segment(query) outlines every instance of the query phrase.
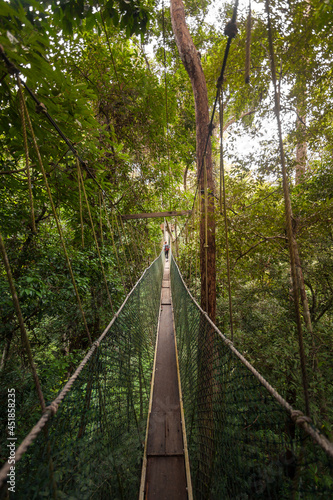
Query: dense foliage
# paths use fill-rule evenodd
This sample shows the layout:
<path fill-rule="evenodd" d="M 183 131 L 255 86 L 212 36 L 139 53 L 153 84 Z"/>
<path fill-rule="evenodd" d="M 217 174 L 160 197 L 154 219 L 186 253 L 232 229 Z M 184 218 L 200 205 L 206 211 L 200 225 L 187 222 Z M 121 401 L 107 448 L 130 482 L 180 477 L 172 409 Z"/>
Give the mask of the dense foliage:
<path fill-rule="evenodd" d="M 24 94 L 91 335 L 96 340 L 112 315 L 96 245 L 97 241 L 106 275 L 107 286 L 115 311 L 142 271 L 161 250 L 161 219 L 123 222 L 119 214 L 191 209 L 196 187 L 194 103 L 190 83 L 180 61 L 172 35 L 169 11 L 148 1 L 86 2 L 33 2 L 0 0 L 0 43 L 10 61 L 20 70 L 22 78 L 38 97 L 85 162 L 83 177 L 96 235 L 93 230 L 73 154 L 28 95 Z M 231 48 L 224 88 L 224 129 L 228 223 L 235 335 L 235 344 L 290 403 L 303 409 L 299 359 L 293 309 L 278 148 L 273 110 L 274 106 L 270 78 L 266 18 L 262 2 L 256 2 L 252 22 L 251 82 L 244 84 L 246 8 L 239 10 L 238 34 Z M 333 182 L 332 166 L 332 7 L 329 2 L 295 0 L 271 2 L 284 124 L 284 140 L 294 216 L 294 230 L 299 246 L 314 333 L 305 333 L 306 360 L 310 386 L 311 408 L 316 422 L 330 437 L 333 414 L 332 336 L 333 306 L 332 225 Z M 0 59 L 0 230 L 4 239 L 39 376 L 47 399 L 52 399 L 87 350 L 88 342 L 38 160 L 28 131 L 28 142 L 36 232 L 32 225 L 18 85 L 5 63 Z M 5 404 L 7 386 L 15 387 L 20 411 L 18 427 L 22 437 L 35 421 L 39 411 L 30 371 L 22 344 L 4 268 L 0 268 L 0 289 L 1 408 Z M 215 15 L 218 23 L 207 22 L 210 2 L 186 1 L 190 29 L 201 59 L 207 81 L 209 98 L 213 100 L 226 42 L 222 32 L 233 7 L 227 3 Z M 186 221 L 172 221 L 172 238 L 181 235 L 173 246 L 185 277 L 194 294 L 199 290 L 198 212 Z M 224 222 L 217 209 L 218 301 L 218 325 L 228 337 L 229 322 Z M 219 126 L 215 127 L 213 141 L 216 175 L 216 198 L 219 203 Z M 297 150 L 307 150 L 306 161 L 297 164 Z M 1 413 L 1 428 L 5 427 L 6 414 Z M 296 167 L 302 174 L 295 180 Z"/>

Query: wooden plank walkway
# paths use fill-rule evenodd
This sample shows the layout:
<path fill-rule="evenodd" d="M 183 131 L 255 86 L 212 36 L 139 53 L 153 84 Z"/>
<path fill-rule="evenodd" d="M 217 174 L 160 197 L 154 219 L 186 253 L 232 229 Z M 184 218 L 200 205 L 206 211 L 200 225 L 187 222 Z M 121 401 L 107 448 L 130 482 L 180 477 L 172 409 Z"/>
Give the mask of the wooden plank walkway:
<path fill-rule="evenodd" d="M 188 464 L 187 455 L 184 451 L 184 445 L 182 419 L 182 410 L 180 402 L 178 367 L 175 343 L 170 284 L 170 264 L 166 261 L 164 273 L 161 296 L 161 308 L 154 367 L 151 403 L 140 493 L 140 500 L 188 500 L 192 498 Z"/>

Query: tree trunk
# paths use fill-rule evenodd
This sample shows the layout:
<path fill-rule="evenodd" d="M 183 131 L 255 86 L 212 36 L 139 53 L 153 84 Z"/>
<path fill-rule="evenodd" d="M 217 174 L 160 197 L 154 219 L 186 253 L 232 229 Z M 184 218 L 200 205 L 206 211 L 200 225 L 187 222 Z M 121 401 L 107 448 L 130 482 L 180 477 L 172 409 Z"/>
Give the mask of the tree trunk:
<path fill-rule="evenodd" d="M 4 370 L 6 366 L 7 361 L 9 356 L 11 342 L 13 337 L 13 331 L 11 331 L 7 336 L 5 340 L 5 344 L 3 349 L 3 353 L 1 358 L 0 367 L 0 371 Z"/>
<path fill-rule="evenodd" d="M 208 247 L 206 253 L 205 242 L 205 234 L 204 181 L 204 166 L 201 170 L 204 150 L 208 132 L 209 120 L 210 122 L 207 90 L 205 77 L 203 72 L 199 55 L 195 47 L 185 21 L 185 14 L 182 0 L 171 0 L 170 9 L 173 31 L 180 56 L 191 81 L 195 102 L 196 124 L 196 152 L 198 175 L 200 183 L 199 190 L 202 198 L 201 207 L 200 240 L 200 259 L 201 281 L 201 306 L 206 311 L 213 321 L 215 321 L 216 313 L 216 280 L 215 257 L 215 230 L 214 207 L 214 186 L 211 147 L 211 143 L 209 139 L 205 160 L 207 172 L 208 208 L 207 240 Z"/>
<path fill-rule="evenodd" d="M 194 45 L 185 21 L 185 14 L 182 0 L 171 0 L 170 11 L 173 31 L 180 56 L 191 81 L 194 96 L 196 119 L 196 153 L 199 189 L 198 195 L 201 199 L 200 240 L 201 306 L 215 323 L 216 311 L 216 284 L 215 251 L 214 188 L 211 143 L 209 139 L 205 157 L 204 152 L 207 139 L 209 121 L 209 113 L 207 89 L 199 55 Z M 198 383 L 197 387 L 198 411 L 198 451 L 199 460 L 195 480 L 196 496 L 198 500 L 209 498 L 210 494 L 214 455 L 213 382 L 214 331 L 201 314 L 198 344 Z"/>

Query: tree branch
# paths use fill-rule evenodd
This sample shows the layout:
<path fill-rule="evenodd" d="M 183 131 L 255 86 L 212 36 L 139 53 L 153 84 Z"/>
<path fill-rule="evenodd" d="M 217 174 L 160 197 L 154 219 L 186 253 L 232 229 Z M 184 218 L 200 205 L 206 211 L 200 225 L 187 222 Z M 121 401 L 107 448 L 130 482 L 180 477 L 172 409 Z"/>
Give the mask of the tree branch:
<path fill-rule="evenodd" d="M 232 269 L 234 270 L 238 261 L 243 257 L 249 253 L 249 252 L 253 250 L 258 246 L 263 243 L 266 242 L 266 239 L 264 239 L 258 242 L 247 250 L 247 251 L 243 253 L 239 256 L 236 259 L 233 265 Z"/>
<path fill-rule="evenodd" d="M 23 168 L 18 170 L 6 171 L 2 171 L 1 170 L 0 175 L 8 175 L 17 173 L 21 172 L 26 171 L 26 167 Z"/>
<path fill-rule="evenodd" d="M 228 128 L 230 126 L 237 121 L 241 119 L 246 116 L 250 115 L 256 112 L 257 111 L 256 109 L 252 109 L 252 110 L 245 112 L 244 112 L 238 117 L 232 117 L 231 119 L 227 121 L 223 128 L 223 132 L 225 132 Z"/>
<path fill-rule="evenodd" d="M 252 246 L 247 250 L 243 253 L 237 257 L 235 261 L 232 269 L 234 270 L 238 261 L 243 257 L 253 250 L 258 246 L 263 243 L 274 239 L 282 239 L 286 240 L 287 238 L 284 236 L 279 235 L 268 237 L 259 234 L 259 233 L 255 235 L 264 238 Z"/>

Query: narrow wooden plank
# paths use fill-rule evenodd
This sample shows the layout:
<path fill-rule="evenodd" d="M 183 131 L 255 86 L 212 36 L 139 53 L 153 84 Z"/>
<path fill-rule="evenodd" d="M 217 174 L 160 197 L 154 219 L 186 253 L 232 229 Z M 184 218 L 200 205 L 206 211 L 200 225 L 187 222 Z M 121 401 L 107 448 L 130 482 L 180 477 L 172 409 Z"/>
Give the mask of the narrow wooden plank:
<path fill-rule="evenodd" d="M 133 214 L 121 215 L 122 219 L 126 220 L 131 219 L 152 218 L 165 217 L 176 216 L 180 216 L 191 215 L 192 211 L 190 210 L 184 210 L 180 211 L 173 211 L 161 212 L 145 213 Z"/>
<path fill-rule="evenodd" d="M 174 342 L 174 333 L 172 319 L 172 313 L 171 306 L 162 306 L 160 324 L 159 341 L 157 347 L 157 356 L 154 386 L 154 394 L 152 406 L 152 411 L 167 411 L 179 409 L 179 395 L 176 360 Z"/>
<path fill-rule="evenodd" d="M 177 411 L 170 411 L 166 413 L 165 424 L 165 455 L 184 455 L 183 442 L 181 423 L 181 414 L 180 409 Z"/>
<path fill-rule="evenodd" d="M 161 296 L 161 307 L 156 356 L 152 403 L 149 418 L 147 443 L 145 459 L 146 469 L 145 486 L 141 490 L 141 500 L 143 493 L 145 500 L 188 500 L 182 428 L 176 351 L 175 350 L 175 336 L 171 301 L 170 278 L 170 265 L 167 261 L 165 265 L 165 270 Z"/>
<path fill-rule="evenodd" d="M 147 464 L 147 475 L 146 500 L 187 500 L 188 498 L 186 487 L 186 479 L 184 457 L 174 456 L 170 457 L 148 457 Z"/>
<path fill-rule="evenodd" d="M 150 413 L 149 424 L 149 437 L 147 447 L 147 456 L 156 455 L 166 455 L 166 438 L 165 434 L 166 420 L 166 413 L 159 411 L 154 411 Z"/>
<path fill-rule="evenodd" d="M 163 289 L 162 287 L 161 300 L 161 305 L 171 305 L 171 299 L 170 288 L 166 287 L 164 287 Z"/>
<path fill-rule="evenodd" d="M 147 449 L 147 456 L 184 456 L 180 409 L 174 411 L 160 412 L 161 411 L 152 412 L 150 416 L 149 429 L 149 439 Z"/>

